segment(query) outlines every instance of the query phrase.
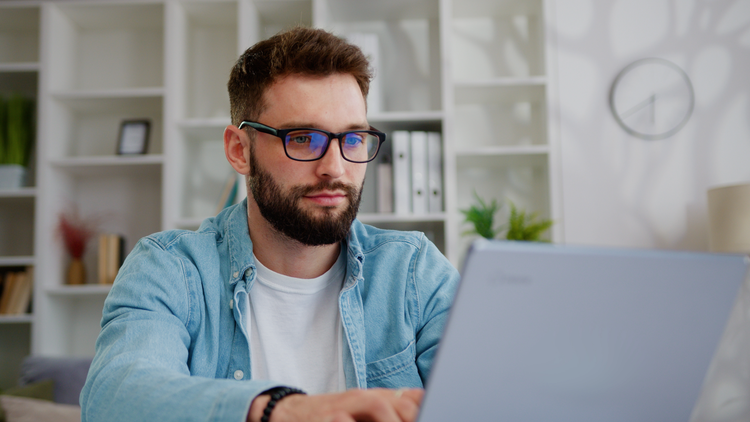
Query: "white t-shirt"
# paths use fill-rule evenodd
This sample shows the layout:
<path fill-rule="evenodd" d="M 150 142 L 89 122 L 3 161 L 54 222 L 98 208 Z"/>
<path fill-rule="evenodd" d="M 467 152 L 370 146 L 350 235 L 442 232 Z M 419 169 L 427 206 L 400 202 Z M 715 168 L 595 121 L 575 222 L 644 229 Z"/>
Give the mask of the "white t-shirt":
<path fill-rule="evenodd" d="M 289 386 L 301 388 L 311 395 L 346 390 L 343 368 L 342 353 L 343 330 L 338 303 L 338 299 L 344 280 L 346 267 L 344 250 L 329 271 L 319 277 L 312 279 L 293 278 L 274 272 L 263 265 L 256 258 L 257 274 L 256 281 L 248 296 L 248 324 L 250 331 L 251 368 L 253 379 L 272 380 Z"/>

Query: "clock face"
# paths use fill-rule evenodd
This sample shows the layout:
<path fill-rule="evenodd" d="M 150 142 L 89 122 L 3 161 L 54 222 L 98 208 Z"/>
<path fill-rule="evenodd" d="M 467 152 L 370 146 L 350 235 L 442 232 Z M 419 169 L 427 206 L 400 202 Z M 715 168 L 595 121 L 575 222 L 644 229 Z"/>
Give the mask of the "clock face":
<path fill-rule="evenodd" d="M 676 133 L 686 124 L 693 110 L 694 104 L 694 94 L 691 83 L 686 73 L 672 62 L 656 58 L 648 58 L 631 63 L 619 73 L 612 86 L 610 93 L 610 107 L 616 120 L 630 134 L 648 140 L 664 139 Z"/>

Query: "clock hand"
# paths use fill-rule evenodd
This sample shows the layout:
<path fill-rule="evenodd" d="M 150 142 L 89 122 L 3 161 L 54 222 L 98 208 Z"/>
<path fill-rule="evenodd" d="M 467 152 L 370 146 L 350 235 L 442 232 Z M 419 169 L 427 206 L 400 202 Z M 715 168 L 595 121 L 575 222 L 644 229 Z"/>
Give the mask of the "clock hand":
<path fill-rule="evenodd" d="M 639 103 L 630 109 L 620 114 L 621 119 L 625 119 L 638 111 L 643 108 L 649 105 L 654 103 L 655 101 L 656 94 L 654 93 L 645 100 Z M 653 115 L 652 118 L 653 120 Z"/>

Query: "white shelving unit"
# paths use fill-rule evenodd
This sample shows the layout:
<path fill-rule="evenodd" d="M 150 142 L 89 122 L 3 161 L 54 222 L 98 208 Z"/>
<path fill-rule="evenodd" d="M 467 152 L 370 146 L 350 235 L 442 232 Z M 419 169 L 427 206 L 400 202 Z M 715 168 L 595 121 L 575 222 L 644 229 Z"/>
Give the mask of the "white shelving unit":
<path fill-rule="evenodd" d="M 39 54 L 40 15 L 38 6 L 18 3 L 9 3 L 0 7 L 0 95 L 6 97 L 11 94 L 19 93 L 30 98 L 37 98 L 40 67 Z M 34 239 L 37 196 L 36 180 L 32 171 L 37 166 L 32 157 L 31 170 L 27 178 L 27 187 L 17 190 L 0 190 L 0 271 L 30 267 L 36 265 Z M 31 314 L 0 316 L 0 389 L 15 385 L 21 360 L 32 351 L 30 339 L 35 316 Z"/>
<path fill-rule="evenodd" d="M 516 0 L 504 1 L 464 0 L 450 3 L 451 19 L 445 27 L 448 41 L 450 78 L 444 88 L 450 99 L 445 103 L 449 169 L 453 176 L 446 179 L 455 206 L 449 209 L 448 240 L 453 247 L 450 253 L 451 260 L 461 262 L 472 238 L 460 236 L 462 216 L 454 214 L 475 202 L 474 193 L 488 200 L 497 199 L 502 206 L 500 215 L 503 221 L 509 210 L 506 200 L 512 201 L 517 207 L 557 221 L 560 227 L 561 214 L 555 199 L 556 175 L 553 171 L 557 159 L 547 106 L 550 102 L 550 67 L 545 30 L 549 17 L 550 1 L 538 0 L 526 1 Z M 552 233 L 553 240 L 561 240 L 561 230 Z"/>
<path fill-rule="evenodd" d="M 222 133 L 230 121 L 226 84 L 231 66 L 247 47 L 283 29 L 298 24 L 327 28 L 342 36 L 363 32 L 377 34 L 381 52 L 377 75 L 382 92 L 380 109 L 370 110 L 369 123 L 388 134 L 396 130 L 440 131 L 443 143 L 444 213 L 405 216 L 377 213 L 375 169 L 380 159 L 392 152 L 390 141 L 369 169 L 359 217 L 363 222 L 387 228 L 424 231 L 459 268 L 469 240 L 460 210 L 472 204 L 474 191 L 487 199 L 512 200 L 517 206 L 560 221 L 556 189 L 556 142 L 548 108 L 552 91 L 545 30 L 550 0 L 390 0 L 376 1 L 326 0 L 85 0 L 81 1 L 42 1 L 30 6 L 19 3 L 0 4 L 0 88 L 10 75 L 23 74 L 39 95 L 39 151 L 36 187 L 14 194 L 0 193 L 0 212 L 22 221 L 35 236 L 26 245 L 0 241 L 0 265 L 36 265 L 35 315 L 0 327 L 32 326 L 31 351 L 36 354 L 92 355 L 107 285 L 66 286 L 63 279 L 69 261 L 54 233 L 59 213 L 76 206 L 80 214 L 98 221 L 100 230 L 124 234 L 128 251 L 141 236 L 164 229 L 196 229 L 203 218 L 213 215 L 223 186 L 233 173 L 223 154 Z M 148 154 L 134 158 L 115 155 L 120 121 L 144 117 L 152 121 Z M 4 41 L 13 38 L 26 48 L 32 43 L 39 53 L 28 57 L 3 52 Z M 95 246 L 84 257 L 91 284 L 96 280 Z M 31 14 L 34 25 L 16 25 L 22 14 Z M 14 229 L 4 214 L 0 230 Z M 8 10 L 19 17 L 5 19 Z"/>

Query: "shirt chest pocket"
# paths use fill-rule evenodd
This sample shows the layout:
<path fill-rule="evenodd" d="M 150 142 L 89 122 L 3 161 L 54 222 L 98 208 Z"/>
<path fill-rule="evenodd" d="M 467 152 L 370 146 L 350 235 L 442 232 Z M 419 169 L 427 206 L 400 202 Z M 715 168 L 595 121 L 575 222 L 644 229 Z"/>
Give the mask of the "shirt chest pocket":
<path fill-rule="evenodd" d="M 417 368 L 415 360 L 416 354 L 415 344 L 413 340 L 404 350 L 392 356 L 369 363 L 366 368 L 368 388 L 380 387 L 385 388 L 398 388 L 409 387 L 422 388 L 423 384 Z"/>

